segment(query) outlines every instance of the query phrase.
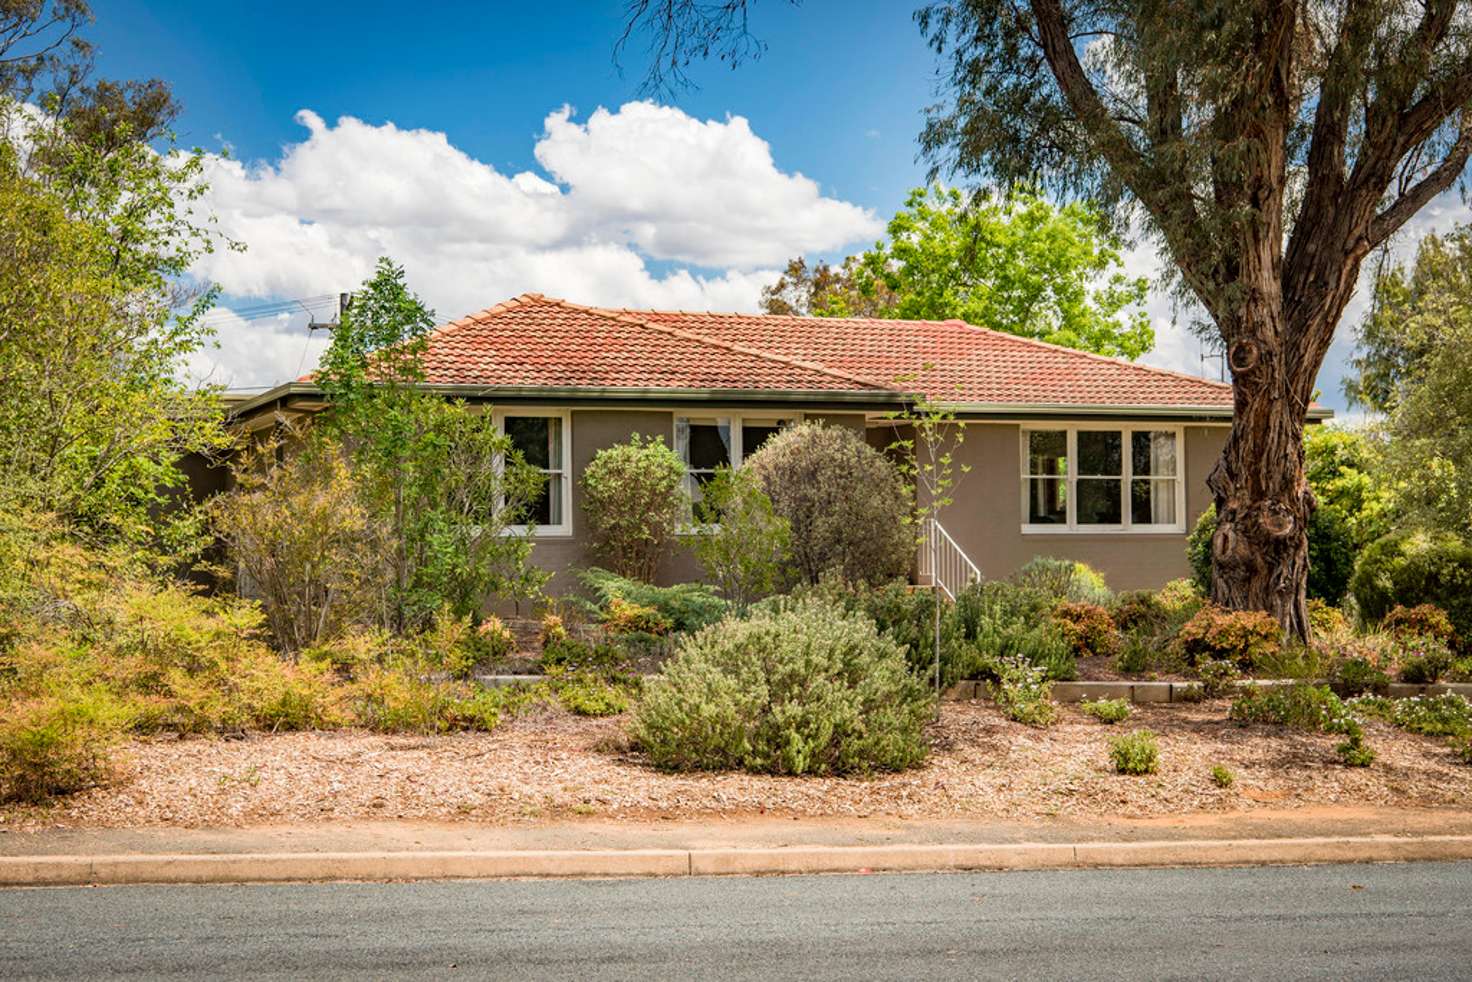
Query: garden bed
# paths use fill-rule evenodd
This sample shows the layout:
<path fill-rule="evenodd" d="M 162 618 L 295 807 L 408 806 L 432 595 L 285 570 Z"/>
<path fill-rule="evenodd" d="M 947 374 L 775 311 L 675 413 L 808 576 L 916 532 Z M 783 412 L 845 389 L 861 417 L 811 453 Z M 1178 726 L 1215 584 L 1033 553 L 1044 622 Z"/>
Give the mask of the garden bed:
<path fill-rule="evenodd" d="M 375 735 L 361 731 L 249 735 L 245 740 L 156 738 L 128 744 L 118 781 L 41 807 L 0 807 L 0 827 L 201 827 L 380 818 L 422 818 L 508 824 L 583 817 L 633 821 L 742 815 L 955 818 L 1074 816 L 1145 817 L 1317 805 L 1420 807 L 1472 805 L 1472 768 L 1458 760 L 1444 742 L 1368 721 L 1365 735 L 1379 755 L 1371 768 L 1347 769 L 1334 759 L 1336 736 L 1228 722 L 1226 703 L 1138 706 L 1131 720 L 1108 728 L 1070 706 L 1060 707 L 1058 723 L 1044 730 L 1009 722 L 988 702 L 944 704 L 941 721 L 928 731 L 933 753 L 925 765 L 909 771 L 866 778 L 782 778 L 734 773 L 674 774 L 655 771 L 626 745 L 622 718 L 587 719 L 549 708 L 510 720 L 493 732 L 424 737 Z M 1108 738 L 1144 726 L 1160 736 L 1160 773 L 1142 777 L 1120 777 L 1109 769 Z M 1215 764 L 1231 769 L 1237 780 L 1227 789 L 1214 784 L 1209 773 Z"/>

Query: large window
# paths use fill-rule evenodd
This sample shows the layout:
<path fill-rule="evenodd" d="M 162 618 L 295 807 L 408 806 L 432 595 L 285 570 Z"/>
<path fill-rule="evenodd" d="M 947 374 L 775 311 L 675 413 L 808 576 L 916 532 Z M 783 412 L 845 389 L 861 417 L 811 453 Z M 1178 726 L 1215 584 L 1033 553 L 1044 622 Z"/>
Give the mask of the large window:
<path fill-rule="evenodd" d="M 1022 467 L 1023 527 L 1025 531 L 1184 531 L 1184 489 L 1180 466 L 1181 430 L 1153 428 L 1104 428 L 1089 426 L 1022 429 Z"/>
<path fill-rule="evenodd" d="M 521 528 L 534 524 L 538 533 L 567 534 L 571 531 L 568 487 L 570 470 L 567 414 L 559 412 L 541 413 L 529 410 L 513 410 L 498 415 L 501 429 L 528 464 L 542 472 L 547 477 L 540 493 L 521 518 Z"/>
<path fill-rule="evenodd" d="M 675 449 L 687 466 L 686 484 L 692 507 L 700 500 L 702 487 L 710 481 L 719 467 L 739 467 L 743 459 L 751 455 L 769 438 L 791 422 L 791 418 L 732 414 L 706 416 L 675 416 Z"/>

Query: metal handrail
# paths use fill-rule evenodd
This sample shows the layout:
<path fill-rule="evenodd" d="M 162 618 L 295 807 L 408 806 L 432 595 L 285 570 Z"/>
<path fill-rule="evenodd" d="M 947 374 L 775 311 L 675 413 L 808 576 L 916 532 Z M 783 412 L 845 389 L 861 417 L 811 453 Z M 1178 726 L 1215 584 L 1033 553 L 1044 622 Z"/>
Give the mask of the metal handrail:
<path fill-rule="evenodd" d="M 917 570 L 921 578 L 926 578 L 952 601 L 969 583 L 981 581 L 982 577 L 980 569 L 959 546 L 943 526 L 934 517 L 924 519 L 923 532 L 923 544 Z"/>

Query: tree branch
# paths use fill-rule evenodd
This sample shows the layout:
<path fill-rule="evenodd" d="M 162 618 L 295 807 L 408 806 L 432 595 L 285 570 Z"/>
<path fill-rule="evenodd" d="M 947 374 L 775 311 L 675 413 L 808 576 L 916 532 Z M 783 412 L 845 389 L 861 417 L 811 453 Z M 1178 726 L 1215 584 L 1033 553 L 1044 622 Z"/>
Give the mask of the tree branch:
<path fill-rule="evenodd" d="M 1407 190 L 1394 202 L 1374 217 L 1366 234 L 1367 252 L 1382 243 L 1434 197 L 1449 188 L 1463 171 L 1472 153 L 1472 123 L 1464 109 L 1459 121 L 1458 138 L 1439 165 L 1423 178 Z"/>

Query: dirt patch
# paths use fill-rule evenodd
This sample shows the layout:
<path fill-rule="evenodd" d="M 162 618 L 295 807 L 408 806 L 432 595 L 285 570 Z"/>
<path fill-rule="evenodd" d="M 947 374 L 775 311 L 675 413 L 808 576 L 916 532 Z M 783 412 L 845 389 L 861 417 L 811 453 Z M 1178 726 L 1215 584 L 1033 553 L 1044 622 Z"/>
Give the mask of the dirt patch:
<path fill-rule="evenodd" d="M 738 773 L 666 774 L 649 768 L 622 738 L 622 719 L 588 720 L 552 710 L 514 719 L 493 733 L 431 737 L 375 735 L 356 731 L 251 736 L 246 740 L 160 739 L 132 743 L 119 781 L 42 808 L 0 808 L 0 822 L 11 829 L 174 826 L 194 828 L 358 819 L 436 819 L 515 824 L 580 817 L 639 821 L 745 815 L 821 817 L 891 816 L 899 818 L 1151 817 L 1306 806 L 1438 807 L 1472 805 L 1472 768 L 1460 762 L 1443 742 L 1367 723 L 1367 738 L 1380 756 L 1368 770 L 1342 767 L 1332 753 L 1337 737 L 1228 723 L 1225 704 L 1143 706 L 1124 724 L 1108 728 L 1065 706 L 1056 725 L 1040 730 L 1008 722 L 988 702 L 946 704 L 930 735 L 934 751 L 925 767 L 863 779 L 766 777 Z M 1160 774 L 1124 778 L 1109 771 L 1108 737 L 1138 726 L 1151 727 L 1161 738 Z M 1215 763 L 1231 768 L 1237 779 L 1228 790 L 1215 787 L 1208 772 Z"/>

